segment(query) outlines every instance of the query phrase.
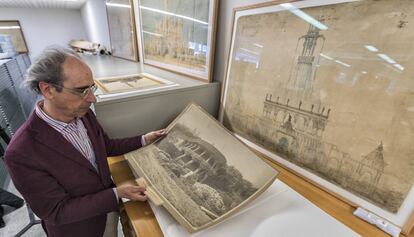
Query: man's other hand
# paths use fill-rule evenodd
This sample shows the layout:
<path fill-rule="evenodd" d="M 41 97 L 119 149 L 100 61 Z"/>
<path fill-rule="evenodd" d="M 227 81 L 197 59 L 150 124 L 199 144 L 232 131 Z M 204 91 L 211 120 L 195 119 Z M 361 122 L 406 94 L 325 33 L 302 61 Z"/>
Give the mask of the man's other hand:
<path fill-rule="evenodd" d="M 164 129 L 160 129 L 162 130 L 153 131 L 148 133 L 144 135 L 144 137 L 146 144 L 149 144 L 153 142 L 158 138 L 165 135 L 166 130 Z"/>
<path fill-rule="evenodd" d="M 147 190 L 143 187 L 133 185 L 127 184 L 128 185 L 123 185 L 116 188 L 117 192 L 119 198 L 126 198 L 135 201 L 146 201 L 147 199 L 146 195 L 143 193 Z"/>

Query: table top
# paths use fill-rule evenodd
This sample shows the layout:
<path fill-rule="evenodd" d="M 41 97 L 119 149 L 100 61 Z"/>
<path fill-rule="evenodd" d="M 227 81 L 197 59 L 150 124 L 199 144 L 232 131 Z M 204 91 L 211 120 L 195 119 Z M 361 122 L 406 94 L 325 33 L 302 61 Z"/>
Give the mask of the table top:
<path fill-rule="evenodd" d="M 137 236 L 160 237 L 164 237 L 153 212 L 148 202 L 130 202 L 124 202 L 125 209 L 127 214 L 130 219 L 133 228 Z M 111 173 L 113 178 L 116 185 L 119 185 L 126 182 L 133 182 L 135 178 L 129 167 L 128 162 L 121 156 L 118 157 L 112 157 L 108 158 L 108 162 Z"/>
<path fill-rule="evenodd" d="M 352 214 L 355 208 L 336 197 L 301 178 L 292 173 L 283 167 L 279 165 L 269 161 L 269 164 L 280 172 L 278 179 L 286 184 L 291 188 L 317 206 L 325 212 L 351 229 L 362 236 L 368 236 L 385 237 L 389 236 L 374 226 L 358 218 Z M 127 214 L 130 219 L 134 229 L 138 236 L 164 237 L 157 220 L 148 202 L 127 202 L 124 203 Z M 112 176 L 116 185 L 119 185 L 126 182 L 133 182 L 135 178 L 127 162 L 122 156 L 108 158 L 108 162 Z M 407 237 L 414 237 L 413 230 Z M 406 235 L 400 235 L 403 237 Z"/>

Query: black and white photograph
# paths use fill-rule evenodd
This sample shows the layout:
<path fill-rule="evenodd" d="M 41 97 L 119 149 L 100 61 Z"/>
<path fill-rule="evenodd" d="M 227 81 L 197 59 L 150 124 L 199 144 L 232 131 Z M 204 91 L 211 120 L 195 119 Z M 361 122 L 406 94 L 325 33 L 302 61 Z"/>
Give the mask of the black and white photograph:
<path fill-rule="evenodd" d="M 130 165 L 136 173 L 145 178 L 146 181 L 163 200 L 164 207 L 190 232 L 197 231 L 219 222 L 247 202 L 253 199 L 270 185 L 276 177 L 278 172 L 263 161 L 195 104 L 191 104 L 184 111 L 168 128 L 166 136 L 154 143 L 144 148 L 125 155 Z"/>

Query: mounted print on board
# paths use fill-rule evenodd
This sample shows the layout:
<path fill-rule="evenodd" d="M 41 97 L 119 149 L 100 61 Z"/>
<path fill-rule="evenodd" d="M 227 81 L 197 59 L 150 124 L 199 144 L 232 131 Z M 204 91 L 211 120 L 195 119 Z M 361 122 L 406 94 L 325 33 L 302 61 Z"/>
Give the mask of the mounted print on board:
<path fill-rule="evenodd" d="M 155 192 L 162 200 L 162 204 L 173 217 L 191 233 L 221 222 L 229 216 L 233 214 L 243 206 L 254 199 L 271 185 L 275 179 L 278 172 L 266 163 L 231 134 L 206 112 L 195 104 L 191 104 L 167 127 L 167 135 L 154 143 L 125 155 L 130 166 L 136 175 L 144 178 L 148 184 L 147 191 Z"/>
<path fill-rule="evenodd" d="M 167 83 L 164 81 L 159 80 L 148 75 L 142 74 L 134 74 L 132 75 L 118 76 L 102 78 L 95 78 L 95 82 L 104 94 L 124 92 L 133 91 L 157 87 L 161 87 Z"/>
<path fill-rule="evenodd" d="M 140 0 L 141 24 L 144 63 L 147 64 L 183 74 L 205 81 L 211 81 L 211 77 L 213 65 L 214 45 L 216 17 L 217 0 Z"/>
<path fill-rule="evenodd" d="M 108 22 L 110 39 L 111 43 L 111 49 L 112 55 L 118 57 L 134 61 L 138 61 L 138 52 L 136 30 L 135 21 L 135 17 L 133 5 L 134 0 L 106 0 L 106 6 Z"/>
<path fill-rule="evenodd" d="M 411 189 L 414 182 L 414 86 L 412 62 L 414 58 L 414 34 L 413 30 L 414 16 L 414 2 L 407 0 L 369 0 L 357 1 L 335 0 L 323 1 L 309 0 L 278 4 L 278 1 L 256 7 L 239 9 L 234 12 L 234 27 L 222 101 L 221 119 L 224 125 L 239 136 L 254 143 L 254 147 L 264 152 L 274 159 L 320 185 L 400 226 L 404 225 L 414 207 L 414 193 Z"/>

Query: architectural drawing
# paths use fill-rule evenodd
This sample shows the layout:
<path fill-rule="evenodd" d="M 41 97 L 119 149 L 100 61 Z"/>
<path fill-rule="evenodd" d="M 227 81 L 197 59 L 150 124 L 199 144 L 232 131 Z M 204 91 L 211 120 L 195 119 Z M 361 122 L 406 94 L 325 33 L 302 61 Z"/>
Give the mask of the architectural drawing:
<path fill-rule="evenodd" d="M 124 58 L 129 60 L 138 61 L 137 41 L 136 36 L 135 26 L 134 13 L 133 7 L 117 7 L 116 3 L 125 6 L 133 6 L 131 3 L 132 0 L 106 0 L 107 4 L 106 3 L 108 22 L 110 39 L 111 41 L 111 51 L 113 56 Z"/>
<path fill-rule="evenodd" d="M 276 176 L 277 172 L 256 156 L 227 132 L 215 121 L 194 105 L 190 105 L 182 115 L 168 129 L 168 134 L 160 140 L 150 145 L 126 155 L 127 160 L 136 173 L 145 178 L 164 200 L 166 209 L 182 224 L 191 232 L 197 231 L 213 224 L 221 222 L 221 220 L 235 211 L 243 204 L 253 199 L 271 184 Z"/>
<path fill-rule="evenodd" d="M 182 73 L 205 80 L 209 80 L 211 67 L 210 62 L 214 47 L 212 43 L 215 30 L 215 23 L 214 16 L 216 0 L 141 0 L 140 5 L 142 24 L 142 33 L 144 57 L 144 63 Z"/>
<path fill-rule="evenodd" d="M 316 7 L 302 10 L 328 29 L 323 29 L 300 19 L 287 11 L 239 17 L 226 93 L 223 124 L 238 134 L 295 164 L 391 212 L 396 213 L 414 182 L 412 155 L 414 151 L 411 142 L 414 138 L 413 112 L 414 100 L 412 95 L 414 83 L 410 81 L 411 69 L 404 70 L 404 65 L 409 63 L 412 56 L 404 54 L 399 43 L 385 42 L 385 38 L 399 32 L 399 42 L 408 42 L 414 39 L 414 35 L 405 28 L 400 28 L 397 23 L 402 19 L 414 21 L 414 15 L 409 13 L 414 7 L 408 4 L 383 1 L 365 1 L 356 3 L 337 4 L 326 7 Z M 380 12 L 393 11 L 392 20 L 386 23 Z M 381 51 L 395 56 L 392 63 L 381 58 Z M 376 45 L 381 50 L 378 54 L 370 51 L 366 44 Z M 359 21 L 368 18 L 374 23 L 361 26 Z M 349 15 L 350 9 L 357 10 Z"/>
<path fill-rule="evenodd" d="M 144 76 L 140 75 L 128 75 L 126 76 L 112 77 L 95 79 L 97 86 L 101 89 L 103 93 L 115 93 L 119 92 L 132 91 L 141 89 L 154 87 L 162 85 L 166 83 Z"/>
<path fill-rule="evenodd" d="M 188 36 L 184 38 L 183 35 L 183 19 L 165 16 L 161 22 L 156 27 L 155 34 L 143 34 L 146 40 L 144 49 L 147 58 L 159 61 L 163 61 L 181 66 L 188 67 L 199 70 L 203 70 L 206 63 L 206 52 L 198 52 L 195 48 L 189 47 L 189 42 L 192 38 L 192 31 L 188 31 Z"/>

